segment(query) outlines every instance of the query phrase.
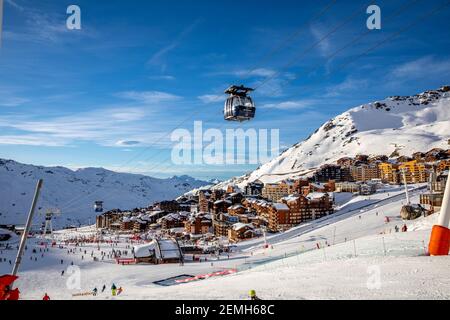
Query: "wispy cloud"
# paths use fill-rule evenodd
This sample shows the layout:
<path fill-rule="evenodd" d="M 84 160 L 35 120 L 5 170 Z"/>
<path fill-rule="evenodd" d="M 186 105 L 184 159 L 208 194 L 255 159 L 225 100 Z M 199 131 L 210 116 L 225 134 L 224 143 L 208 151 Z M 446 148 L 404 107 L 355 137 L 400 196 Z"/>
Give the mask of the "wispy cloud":
<path fill-rule="evenodd" d="M 358 79 L 351 77 L 349 77 L 342 82 L 338 84 L 331 86 L 328 87 L 324 96 L 328 98 L 337 97 L 341 96 L 344 94 L 354 94 L 354 93 L 362 90 L 367 88 L 369 81 L 368 79 Z"/>
<path fill-rule="evenodd" d="M 201 20 L 196 20 L 182 31 L 175 39 L 165 46 L 152 55 L 150 59 L 148 60 L 147 65 L 160 66 L 163 71 L 167 68 L 167 64 L 165 61 L 166 56 L 172 51 L 181 45 L 187 36 L 192 33 L 197 26 L 201 23 Z"/>
<path fill-rule="evenodd" d="M 220 95 L 206 94 L 208 95 L 203 95 L 198 97 L 202 102 L 206 104 L 211 103 L 215 103 L 224 101 L 225 97 L 224 95 Z"/>
<path fill-rule="evenodd" d="M 282 102 L 266 104 L 262 105 L 261 108 L 266 109 L 271 109 L 290 110 L 294 110 L 305 109 L 314 106 L 317 102 L 317 100 L 311 99 L 306 99 L 304 100 L 284 101 Z"/>
<path fill-rule="evenodd" d="M 412 80 L 420 78 L 441 76 L 450 74 L 450 59 L 443 59 L 439 60 L 432 56 L 426 56 L 400 65 L 392 70 L 389 74 L 389 78 L 393 79 L 406 80 Z"/>
<path fill-rule="evenodd" d="M 24 104 L 30 101 L 31 100 L 25 97 L 24 97 L 20 94 L 16 88 L 10 87 L 0 87 L 0 107 L 16 107 Z"/>
<path fill-rule="evenodd" d="M 156 104 L 166 102 L 173 102 L 182 99 L 180 96 L 174 95 L 169 93 L 157 91 L 128 91 L 124 92 L 121 92 L 115 95 L 118 97 L 135 101 L 146 104 Z"/>
<path fill-rule="evenodd" d="M 175 76 L 167 75 L 155 75 L 147 77 L 151 80 L 175 80 L 176 78 Z"/>
<path fill-rule="evenodd" d="M 310 30 L 313 37 L 316 42 L 319 42 L 318 47 L 319 53 L 323 56 L 325 57 L 329 55 L 332 49 L 331 43 L 328 38 L 325 38 L 326 32 L 325 34 L 324 28 L 322 25 L 318 24 L 314 24 L 310 26 Z"/>
<path fill-rule="evenodd" d="M 40 145 L 45 146 L 69 146 L 81 141 L 93 142 L 100 145 L 109 146 L 131 146 L 137 143 L 148 143 L 154 136 L 154 131 L 158 131 L 158 126 L 153 126 L 150 130 L 145 120 L 148 115 L 147 111 L 142 108 L 131 107 L 129 108 L 118 108 L 102 109 L 65 116 L 53 117 L 42 119 L 30 116 L 5 116 L 0 119 L 0 127 L 2 131 L 15 132 L 2 135 L 0 133 L 0 144 Z"/>

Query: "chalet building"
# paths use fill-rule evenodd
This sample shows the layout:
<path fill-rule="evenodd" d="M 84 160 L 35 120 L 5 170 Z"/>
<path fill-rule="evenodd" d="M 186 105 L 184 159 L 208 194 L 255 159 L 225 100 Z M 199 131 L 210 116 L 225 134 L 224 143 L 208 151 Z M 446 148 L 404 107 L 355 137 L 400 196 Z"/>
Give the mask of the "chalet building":
<path fill-rule="evenodd" d="M 242 205 L 240 204 L 236 204 L 228 208 L 228 214 L 232 216 L 236 216 L 244 214 L 246 212 L 246 208 Z"/>
<path fill-rule="evenodd" d="M 399 184 L 400 180 L 399 179 L 399 174 L 398 167 L 399 169 L 399 164 L 387 162 L 386 162 L 379 164 L 380 176 L 380 177 L 384 183 L 397 184 Z"/>
<path fill-rule="evenodd" d="M 233 225 L 232 225 L 230 229 L 228 231 L 228 238 L 230 242 L 239 242 L 239 241 L 251 239 L 257 236 L 257 232 L 255 230 L 254 226 L 250 224 L 237 223 Z"/>
<path fill-rule="evenodd" d="M 192 199 L 188 200 L 180 201 L 179 203 L 179 207 L 180 211 L 185 212 L 195 212 L 198 207 L 198 201 L 196 201 Z"/>
<path fill-rule="evenodd" d="M 271 204 L 272 203 L 262 199 L 254 199 L 251 198 L 244 200 L 243 204 L 247 209 L 248 211 L 253 212 L 264 221 L 268 221 L 268 212 L 271 205 Z"/>
<path fill-rule="evenodd" d="M 118 223 L 122 217 L 122 212 L 118 210 L 116 211 L 117 210 L 113 211 L 110 211 L 102 214 L 96 217 L 96 227 L 99 228 L 109 229 L 113 223 Z"/>
<path fill-rule="evenodd" d="M 364 195 L 366 196 L 371 195 L 376 193 L 377 188 L 376 184 L 372 183 L 362 183 L 364 184 L 360 184 L 360 189 L 359 193 L 360 195 Z"/>
<path fill-rule="evenodd" d="M 294 181 L 290 180 L 286 180 L 279 183 L 269 183 L 264 186 L 262 193 L 263 198 L 267 199 L 271 201 L 276 202 L 282 198 L 287 196 L 298 192 L 299 184 Z"/>
<path fill-rule="evenodd" d="M 211 191 L 207 190 L 203 190 L 199 192 L 199 212 L 211 212 L 212 208 L 211 193 Z"/>
<path fill-rule="evenodd" d="M 364 182 L 380 178 L 380 171 L 378 166 L 375 162 L 371 164 L 363 164 L 356 166 L 352 166 L 350 167 L 350 171 L 351 177 L 353 181 L 360 181 Z"/>
<path fill-rule="evenodd" d="M 248 196 L 258 196 L 262 195 L 262 191 L 264 187 L 264 185 L 261 181 L 257 180 L 246 185 L 244 189 L 244 194 Z"/>
<path fill-rule="evenodd" d="M 443 160 L 439 161 L 439 163 L 437 167 L 437 172 L 440 173 L 444 171 L 450 170 L 450 159 L 446 159 L 448 160 Z"/>
<path fill-rule="evenodd" d="M 401 172 L 400 177 L 400 179 L 401 183 L 405 183 L 404 179 L 403 170 L 405 171 L 406 181 L 407 184 L 411 184 L 424 183 L 428 181 L 428 174 L 425 165 L 426 164 L 420 163 L 416 160 L 415 160 L 403 163 L 399 166 L 399 171 Z"/>
<path fill-rule="evenodd" d="M 310 193 L 318 192 L 323 193 L 334 192 L 336 189 L 336 182 L 333 180 L 328 181 L 330 182 L 324 183 L 308 183 L 308 185 L 302 187 L 300 193 L 301 194 L 306 196 Z"/>
<path fill-rule="evenodd" d="M 231 201 L 227 200 L 218 200 L 214 202 L 212 212 L 213 214 L 217 215 L 221 213 L 225 213 L 228 212 L 228 208 L 232 205 Z"/>
<path fill-rule="evenodd" d="M 180 206 L 178 202 L 174 200 L 170 201 L 163 201 L 155 204 L 155 206 L 159 208 L 160 211 L 173 212 L 179 212 L 180 210 Z"/>
<path fill-rule="evenodd" d="M 239 218 L 236 216 L 231 216 L 227 214 L 223 213 L 216 215 L 212 215 L 214 216 L 213 221 L 214 234 L 218 237 L 228 237 L 228 231 L 231 227 L 234 224 L 239 222 Z"/>
<path fill-rule="evenodd" d="M 355 182 L 339 182 L 341 183 L 336 183 L 336 190 L 334 191 L 341 193 L 359 193 L 360 191 L 360 184 L 359 184 Z"/>
<path fill-rule="evenodd" d="M 268 183 L 264 185 L 264 187 L 262 193 L 263 198 L 267 199 L 271 201 L 277 201 L 283 197 L 287 196 L 288 194 L 288 190 L 287 185 L 283 184 L 275 183 Z"/>
<path fill-rule="evenodd" d="M 333 205 L 333 201 L 327 193 L 312 193 L 305 197 L 309 200 L 309 208 L 311 211 L 311 219 L 316 220 L 334 213 Z"/>
<path fill-rule="evenodd" d="M 430 188 L 430 192 L 420 195 L 420 204 L 432 212 L 436 212 L 439 211 L 442 205 L 445 188 L 448 177 L 449 171 L 446 171 L 436 176 L 435 174 L 431 174 Z"/>
<path fill-rule="evenodd" d="M 175 213 L 169 214 L 165 216 L 158 221 L 161 225 L 162 230 L 167 230 L 175 228 L 184 228 L 185 224 L 185 222 L 188 218 L 189 214 L 186 212 L 183 212 L 179 213 Z"/>
<path fill-rule="evenodd" d="M 274 203 L 269 207 L 268 214 L 268 232 L 277 232 L 289 229 L 293 226 L 290 222 L 290 212 L 289 208 L 286 204 L 282 203 Z"/>
<path fill-rule="evenodd" d="M 150 224 L 148 221 L 139 219 L 136 219 L 133 223 L 133 232 L 137 234 L 143 232 L 147 230 Z"/>
<path fill-rule="evenodd" d="M 348 181 L 351 179 L 350 172 L 349 168 L 336 165 L 323 165 L 313 176 L 313 180 L 316 182 L 320 182 L 324 183 L 333 180 L 337 182 Z"/>
<path fill-rule="evenodd" d="M 242 204 L 241 203 L 244 198 L 245 197 L 241 194 L 243 193 L 231 193 L 224 199 L 230 201 L 232 205 L 238 204 Z"/>
<path fill-rule="evenodd" d="M 283 198 L 281 201 L 286 204 L 289 208 L 290 215 L 289 218 L 289 223 L 293 226 L 300 224 L 304 222 L 312 219 L 311 211 L 309 209 L 309 202 L 305 195 L 299 195 L 297 196 L 291 196 Z"/>
<path fill-rule="evenodd" d="M 421 194 L 420 197 L 420 204 L 432 212 L 436 212 L 439 211 L 442 206 L 444 193 L 427 193 L 425 194 Z"/>
<path fill-rule="evenodd" d="M 127 217 L 124 217 L 122 220 L 120 230 L 121 232 L 125 232 L 132 231 L 134 227 L 134 221 L 135 219 Z"/>
<path fill-rule="evenodd" d="M 213 232 L 212 227 L 213 227 L 211 217 L 209 214 L 198 214 L 198 215 L 194 217 L 190 217 L 186 222 L 185 220 L 185 231 L 190 234 L 198 235 L 202 235 Z"/>

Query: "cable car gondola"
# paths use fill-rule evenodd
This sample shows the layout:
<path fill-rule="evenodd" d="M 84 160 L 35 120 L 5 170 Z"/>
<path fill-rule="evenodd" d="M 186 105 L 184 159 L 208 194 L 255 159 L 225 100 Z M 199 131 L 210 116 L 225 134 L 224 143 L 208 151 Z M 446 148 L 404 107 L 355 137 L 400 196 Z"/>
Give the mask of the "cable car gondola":
<path fill-rule="evenodd" d="M 255 117 L 256 108 L 254 103 L 252 99 L 248 94 L 250 92 L 255 90 L 253 89 L 242 86 L 235 86 L 233 85 L 226 90 L 225 93 L 230 95 L 228 99 L 226 100 L 224 108 L 224 119 L 228 121 L 238 121 L 240 122 L 247 121 Z"/>

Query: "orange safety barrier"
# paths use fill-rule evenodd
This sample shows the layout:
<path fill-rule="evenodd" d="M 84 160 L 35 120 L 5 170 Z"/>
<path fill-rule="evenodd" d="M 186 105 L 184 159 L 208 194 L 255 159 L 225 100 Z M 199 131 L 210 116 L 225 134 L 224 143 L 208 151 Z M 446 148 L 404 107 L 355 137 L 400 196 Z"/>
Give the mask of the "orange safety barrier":
<path fill-rule="evenodd" d="M 432 230 L 429 246 L 429 254 L 432 256 L 445 256 L 449 254 L 450 246 L 450 229 L 439 225 L 435 225 Z"/>

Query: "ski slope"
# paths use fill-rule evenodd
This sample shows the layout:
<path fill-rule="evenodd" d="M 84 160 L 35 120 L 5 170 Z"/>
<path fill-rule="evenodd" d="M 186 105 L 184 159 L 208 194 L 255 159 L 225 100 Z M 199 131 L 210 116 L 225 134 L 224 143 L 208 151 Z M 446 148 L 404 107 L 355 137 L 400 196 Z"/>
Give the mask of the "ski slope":
<path fill-rule="evenodd" d="M 52 248 L 42 259 L 30 260 L 32 243 L 26 253 L 18 284 L 25 299 L 41 299 L 45 291 L 54 299 L 162 299 L 245 299 L 249 290 L 254 288 L 262 299 L 450 299 L 449 261 L 448 257 L 425 257 L 431 227 L 437 218 L 437 214 L 406 223 L 409 227 L 408 233 L 394 233 L 395 225 L 402 227 L 404 223 L 398 215 L 405 198 L 401 193 L 393 194 L 380 193 L 372 204 L 362 207 L 354 203 L 365 204 L 364 199 L 352 199 L 353 204 L 346 206 L 334 217 L 299 227 L 282 234 L 269 237 L 270 247 L 265 250 L 258 241 L 240 244 L 240 250 L 229 257 L 222 255 L 219 260 L 209 257 L 207 262 L 187 262 L 183 267 L 177 264 L 163 265 L 140 265 L 120 266 L 109 260 L 94 262 L 89 255 L 91 251 L 97 252 L 96 245 L 83 247 L 89 253 L 82 259 L 83 252 L 68 254 L 67 249 Z M 168 287 L 161 287 L 152 282 L 184 274 L 193 276 L 228 269 L 238 269 L 237 274 Z M 73 294 L 91 291 L 95 286 L 100 290 L 104 284 L 109 288 L 113 283 L 124 288 L 124 292 L 118 297 L 112 297 L 109 290 L 96 296 L 72 297 Z M 61 276 L 61 271 L 66 269 L 72 261 L 80 268 L 80 288 L 67 288 L 72 275 Z M 95 233 L 95 228 L 88 227 L 73 231 L 60 231 L 58 237 L 62 240 Z M 417 202 L 422 186 L 416 186 L 411 196 L 412 202 Z M 2 250 L 1 257 L 8 259 L 13 258 L 16 250 Z M 7 262 L 1 262 L 0 273 L 9 272 L 10 268 Z M 125 238 L 121 240 L 116 248 L 126 248 Z M 111 249 L 106 243 L 99 249 L 106 251 Z M 385 217 L 389 217 L 391 222 L 385 223 Z"/>

